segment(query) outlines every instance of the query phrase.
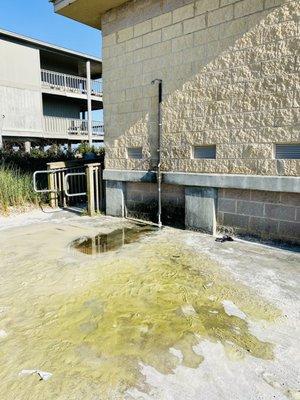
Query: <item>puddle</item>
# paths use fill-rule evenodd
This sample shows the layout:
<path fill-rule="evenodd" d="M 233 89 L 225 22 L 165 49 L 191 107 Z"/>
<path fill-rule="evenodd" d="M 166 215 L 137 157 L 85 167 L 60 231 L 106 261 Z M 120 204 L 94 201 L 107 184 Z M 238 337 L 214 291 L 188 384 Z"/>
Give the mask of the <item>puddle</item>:
<path fill-rule="evenodd" d="M 143 365 L 151 366 L 163 374 L 173 374 L 176 367 L 199 368 L 204 357 L 195 351 L 197 344 L 204 341 L 222 344 L 225 352 L 230 360 L 240 360 L 249 356 L 271 361 L 273 357 L 273 345 L 256 337 L 249 328 L 247 319 L 269 323 L 275 320 L 280 314 L 278 310 L 244 286 L 223 274 L 218 265 L 204 255 L 196 254 L 174 237 L 174 233 L 162 233 L 137 246 L 126 246 L 117 254 L 112 252 L 125 244 L 130 243 L 153 231 L 154 227 L 140 226 L 136 228 L 116 230 L 108 235 L 97 237 L 100 252 L 111 251 L 106 257 L 88 258 L 77 268 L 59 268 L 55 260 L 50 258 L 51 244 L 46 256 L 40 244 L 36 246 L 37 259 L 23 261 L 24 265 L 19 266 L 17 278 L 12 279 L 13 259 L 1 260 L 12 265 L 6 281 L 11 284 L 9 293 L 5 291 L 5 284 L 0 291 L 0 306 L 10 306 L 10 311 L 1 326 L 9 335 L 1 341 L 0 374 L 2 389 L 7 395 L 4 400 L 20 398 L 31 400 L 47 398 L 65 400 L 83 398 L 108 400 L 125 398 L 127 389 L 138 388 L 147 393 L 148 388 L 141 370 Z M 51 374 L 51 379 L 40 383 L 36 374 L 18 376 L 19 371 L 46 371 Z M 91 239 L 73 244 L 74 248 L 87 254 L 94 254 L 90 244 Z M 243 319 L 231 312 L 234 304 L 235 314 L 239 309 L 247 318 Z M 230 314 L 224 306 L 224 301 L 231 305 Z M 31 237 L 29 243 L 36 243 Z"/>
<path fill-rule="evenodd" d="M 138 225 L 131 228 L 127 227 L 121 228 L 113 231 L 107 234 L 100 234 L 93 237 L 82 237 L 76 240 L 71 243 L 71 248 L 75 249 L 84 254 L 91 255 L 99 254 L 117 250 L 121 248 L 125 245 L 138 241 L 142 237 L 148 234 L 157 230 L 154 226 L 148 225 Z"/>

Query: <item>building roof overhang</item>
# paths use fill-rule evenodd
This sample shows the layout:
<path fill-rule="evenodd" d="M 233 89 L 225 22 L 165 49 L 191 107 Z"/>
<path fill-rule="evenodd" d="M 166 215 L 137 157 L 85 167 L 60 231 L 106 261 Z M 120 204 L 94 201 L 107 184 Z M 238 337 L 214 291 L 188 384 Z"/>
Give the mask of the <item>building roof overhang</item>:
<path fill-rule="evenodd" d="M 49 0 L 54 3 L 55 12 L 95 28 L 101 29 L 101 18 L 103 14 L 111 9 L 121 5 L 129 0 Z"/>
<path fill-rule="evenodd" d="M 42 52 L 50 54 L 52 58 L 60 59 L 61 61 L 65 60 L 69 60 L 70 62 L 77 63 L 84 66 L 87 60 L 91 62 L 91 68 L 92 76 L 97 77 L 102 76 L 102 61 L 100 58 L 65 48 L 45 42 L 35 39 L 2 29 L 0 29 L 0 39 L 7 40 L 16 43 L 37 48 Z"/>
<path fill-rule="evenodd" d="M 57 54 L 59 56 L 63 57 L 63 56 L 76 59 L 82 61 L 91 61 L 92 68 L 98 73 L 102 73 L 102 61 L 100 58 L 58 46 L 45 42 L 25 36 L 9 31 L 0 28 L 0 38 L 12 41 L 13 42 L 30 46 L 46 51 Z"/>

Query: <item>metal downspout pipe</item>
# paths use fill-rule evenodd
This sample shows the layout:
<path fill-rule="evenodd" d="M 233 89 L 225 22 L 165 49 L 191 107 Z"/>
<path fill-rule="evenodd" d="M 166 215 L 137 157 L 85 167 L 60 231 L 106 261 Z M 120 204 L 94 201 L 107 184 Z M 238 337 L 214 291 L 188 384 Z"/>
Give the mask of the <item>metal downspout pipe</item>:
<path fill-rule="evenodd" d="M 162 212 L 162 185 L 161 162 L 161 144 L 162 122 L 162 112 L 161 108 L 162 102 L 162 80 L 160 79 L 156 79 L 151 82 L 152 85 L 158 84 L 158 143 L 157 152 L 158 156 L 157 167 L 157 173 L 158 195 L 158 227 L 162 229 L 162 222 L 161 218 Z"/>

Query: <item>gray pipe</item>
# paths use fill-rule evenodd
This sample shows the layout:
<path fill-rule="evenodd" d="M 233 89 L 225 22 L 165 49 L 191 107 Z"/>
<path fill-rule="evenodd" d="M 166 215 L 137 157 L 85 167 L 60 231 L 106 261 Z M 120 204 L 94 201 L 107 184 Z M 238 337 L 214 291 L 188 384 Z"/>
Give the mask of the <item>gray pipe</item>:
<path fill-rule="evenodd" d="M 161 216 L 162 214 L 162 184 L 161 163 L 161 141 L 162 119 L 161 107 L 162 101 L 162 80 L 160 79 L 156 79 L 151 82 L 152 85 L 158 84 L 158 144 L 157 151 L 158 155 L 157 172 L 158 194 L 158 227 L 161 228 L 162 226 Z"/>

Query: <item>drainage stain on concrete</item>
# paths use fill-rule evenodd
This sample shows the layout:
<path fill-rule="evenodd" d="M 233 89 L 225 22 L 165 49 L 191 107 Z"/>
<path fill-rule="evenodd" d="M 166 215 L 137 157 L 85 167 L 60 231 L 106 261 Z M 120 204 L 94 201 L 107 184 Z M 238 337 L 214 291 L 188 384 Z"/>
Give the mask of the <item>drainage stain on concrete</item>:
<path fill-rule="evenodd" d="M 273 359 L 273 345 L 258 339 L 249 329 L 247 319 L 273 322 L 280 314 L 277 309 L 252 293 L 249 289 L 224 276 L 217 265 L 205 256 L 194 253 L 179 243 L 164 239 L 159 242 L 153 240 L 140 244 L 137 251 L 128 251 L 113 258 L 97 259 L 101 266 L 97 280 L 91 285 L 75 295 L 57 295 L 40 303 L 33 300 L 31 306 L 36 308 L 29 322 L 22 322 L 15 339 L 11 338 L 7 348 L 3 347 L 1 353 L 0 371 L 6 370 L 5 363 L 11 364 L 7 356 L 16 348 L 19 368 L 38 367 L 50 372 L 54 375 L 43 387 L 33 388 L 33 382 L 23 379 L 22 387 L 29 399 L 34 399 L 36 395 L 64 399 L 77 398 L 79 392 L 86 399 L 92 393 L 98 393 L 101 399 L 124 398 L 122 394 L 129 388 L 144 385 L 141 364 L 150 365 L 163 374 L 171 374 L 177 366 L 182 365 L 191 368 L 197 368 L 203 360 L 203 356 L 195 351 L 195 346 L 202 340 L 221 342 L 230 358 L 241 359 L 247 355 L 266 360 Z M 225 311 L 223 301 L 230 302 L 240 309 L 246 317 L 242 319 Z M 10 385 L 11 398 L 20 392 L 20 382 Z M 81 391 L 76 390 L 76 380 Z M 18 316 L 12 323 L 18 324 Z"/>

